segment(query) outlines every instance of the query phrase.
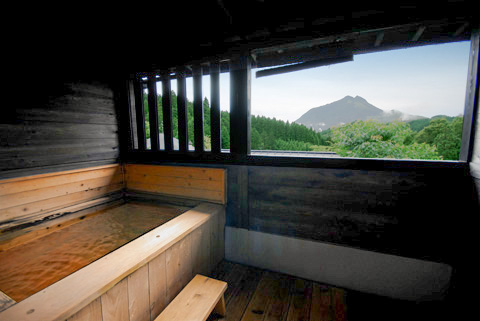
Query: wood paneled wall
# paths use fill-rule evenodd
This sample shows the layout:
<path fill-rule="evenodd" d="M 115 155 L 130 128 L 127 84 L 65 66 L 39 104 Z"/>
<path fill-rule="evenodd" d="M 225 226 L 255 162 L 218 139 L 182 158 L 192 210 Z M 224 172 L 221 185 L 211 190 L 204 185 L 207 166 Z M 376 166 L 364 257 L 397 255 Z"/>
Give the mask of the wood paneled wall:
<path fill-rule="evenodd" d="M 105 81 L 66 81 L 51 77 L 48 81 L 38 78 L 32 86 L 26 86 L 20 97 L 16 97 L 15 106 L 5 106 L 0 119 L 0 177 L 8 177 L 21 176 L 29 169 L 55 166 L 60 165 L 64 167 L 68 164 L 75 164 L 72 168 L 82 167 L 79 163 L 85 162 L 94 163 L 110 163 L 117 162 L 119 157 L 118 118 L 114 103 L 114 94 L 110 84 Z M 13 170 L 13 175 L 7 172 Z"/>
<path fill-rule="evenodd" d="M 226 204 L 226 183 L 225 179 L 226 174 L 224 169 L 214 168 L 204 168 L 180 166 L 163 166 L 151 165 L 125 164 L 125 170 L 126 188 L 129 190 L 192 199 L 202 200 L 222 204 Z"/>
<path fill-rule="evenodd" d="M 254 166 L 228 166 L 228 184 L 227 225 L 235 227 L 310 240 L 332 243 L 386 253 L 450 263 L 457 247 L 463 241 L 461 217 L 469 217 L 472 212 L 472 186 L 471 177 L 462 169 L 435 169 L 387 171 L 301 168 Z"/>

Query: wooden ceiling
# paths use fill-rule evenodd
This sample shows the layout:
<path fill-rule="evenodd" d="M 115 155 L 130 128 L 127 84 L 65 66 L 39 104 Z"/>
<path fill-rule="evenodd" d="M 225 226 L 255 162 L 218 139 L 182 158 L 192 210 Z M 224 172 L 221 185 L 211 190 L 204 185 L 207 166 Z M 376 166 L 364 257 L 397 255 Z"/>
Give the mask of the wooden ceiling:
<path fill-rule="evenodd" d="M 133 72 L 160 69 L 212 59 L 222 59 L 253 52 L 260 65 L 270 65 L 283 62 L 280 54 L 287 50 L 303 59 L 327 52 L 329 47 L 358 53 L 431 43 L 468 39 L 472 28 L 479 26 L 472 1 L 440 1 L 418 4 L 413 1 L 390 1 L 388 5 L 367 1 L 328 3 L 315 1 L 223 0 L 177 1 L 160 1 L 153 4 L 140 2 L 116 3 L 108 7 L 101 7 L 97 4 L 84 4 L 76 8 L 57 8 L 42 14 L 35 12 L 36 8 L 31 8 L 32 15 L 25 15 L 22 25 L 26 25 L 29 31 L 26 38 L 16 39 L 23 50 L 25 65 L 31 68 L 43 68 L 43 72 L 72 70 L 81 71 L 103 70 L 110 72 Z M 294 41 L 300 44 L 291 46 Z"/>

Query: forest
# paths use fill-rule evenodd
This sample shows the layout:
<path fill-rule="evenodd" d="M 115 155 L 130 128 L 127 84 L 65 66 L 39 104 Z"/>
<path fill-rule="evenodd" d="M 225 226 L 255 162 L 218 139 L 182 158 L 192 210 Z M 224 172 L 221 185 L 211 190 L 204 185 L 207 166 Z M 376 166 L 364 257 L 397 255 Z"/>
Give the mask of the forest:
<path fill-rule="evenodd" d="M 447 160 L 458 160 L 460 151 L 463 122 L 463 116 L 452 117 L 446 116 L 438 116 L 407 122 L 398 122 L 384 123 L 373 121 L 357 121 L 320 132 L 315 131 L 301 124 L 286 122 L 273 118 L 251 115 L 251 150 L 276 150 L 334 152 L 338 155 L 345 157 L 412 159 Z M 230 149 L 230 114 L 226 111 L 221 111 L 221 149 Z M 210 138 L 210 105 L 208 99 L 204 98 L 203 102 L 204 122 L 204 145 L 205 151 L 211 149 Z M 173 136 L 178 139 L 178 113 L 176 92 L 171 91 Z M 189 143 L 194 147 L 193 102 L 187 100 L 188 126 Z M 147 95 L 144 95 L 144 105 L 146 132 L 146 137 L 150 138 L 148 102 Z M 163 123 L 162 96 L 158 94 L 158 104 L 159 130 L 163 133 Z"/>

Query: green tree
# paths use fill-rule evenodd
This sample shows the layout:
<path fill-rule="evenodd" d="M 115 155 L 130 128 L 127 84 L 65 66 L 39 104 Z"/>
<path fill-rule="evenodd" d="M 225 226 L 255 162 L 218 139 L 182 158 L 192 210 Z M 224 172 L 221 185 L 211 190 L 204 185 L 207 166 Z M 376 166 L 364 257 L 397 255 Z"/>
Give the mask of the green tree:
<path fill-rule="evenodd" d="M 406 142 L 412 133 L 410 128 L 405 122 L 381 123 L 374 121 L 358 121 L 339 127 L 333 128 L 332 133 L 332 140 L 335 151 L 341 156 L 353 157 L 376 158 L 415 159 L 441 159 L 437 153 L 435 147 L 424 143 L 416 143 L 407 144 Z"/>

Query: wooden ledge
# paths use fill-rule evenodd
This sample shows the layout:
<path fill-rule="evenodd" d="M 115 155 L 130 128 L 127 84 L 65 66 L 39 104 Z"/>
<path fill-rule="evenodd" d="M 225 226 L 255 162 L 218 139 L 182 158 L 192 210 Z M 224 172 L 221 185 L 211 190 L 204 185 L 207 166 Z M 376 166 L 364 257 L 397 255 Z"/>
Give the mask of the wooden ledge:
<path fill-rule="evenodd" d="M 134 240 L 122 247 L 35 294 L 0 313 L 0 321 L 22 320 L 26 321 L 33 320 L 64 320 L 74 314 L 114 286 L 118 282 L 144 265 L 208 220 L 212 214 L 218 214 L 224 207 L 220 205 L 203 203 L 193 209 L 188 211 Z"/>

